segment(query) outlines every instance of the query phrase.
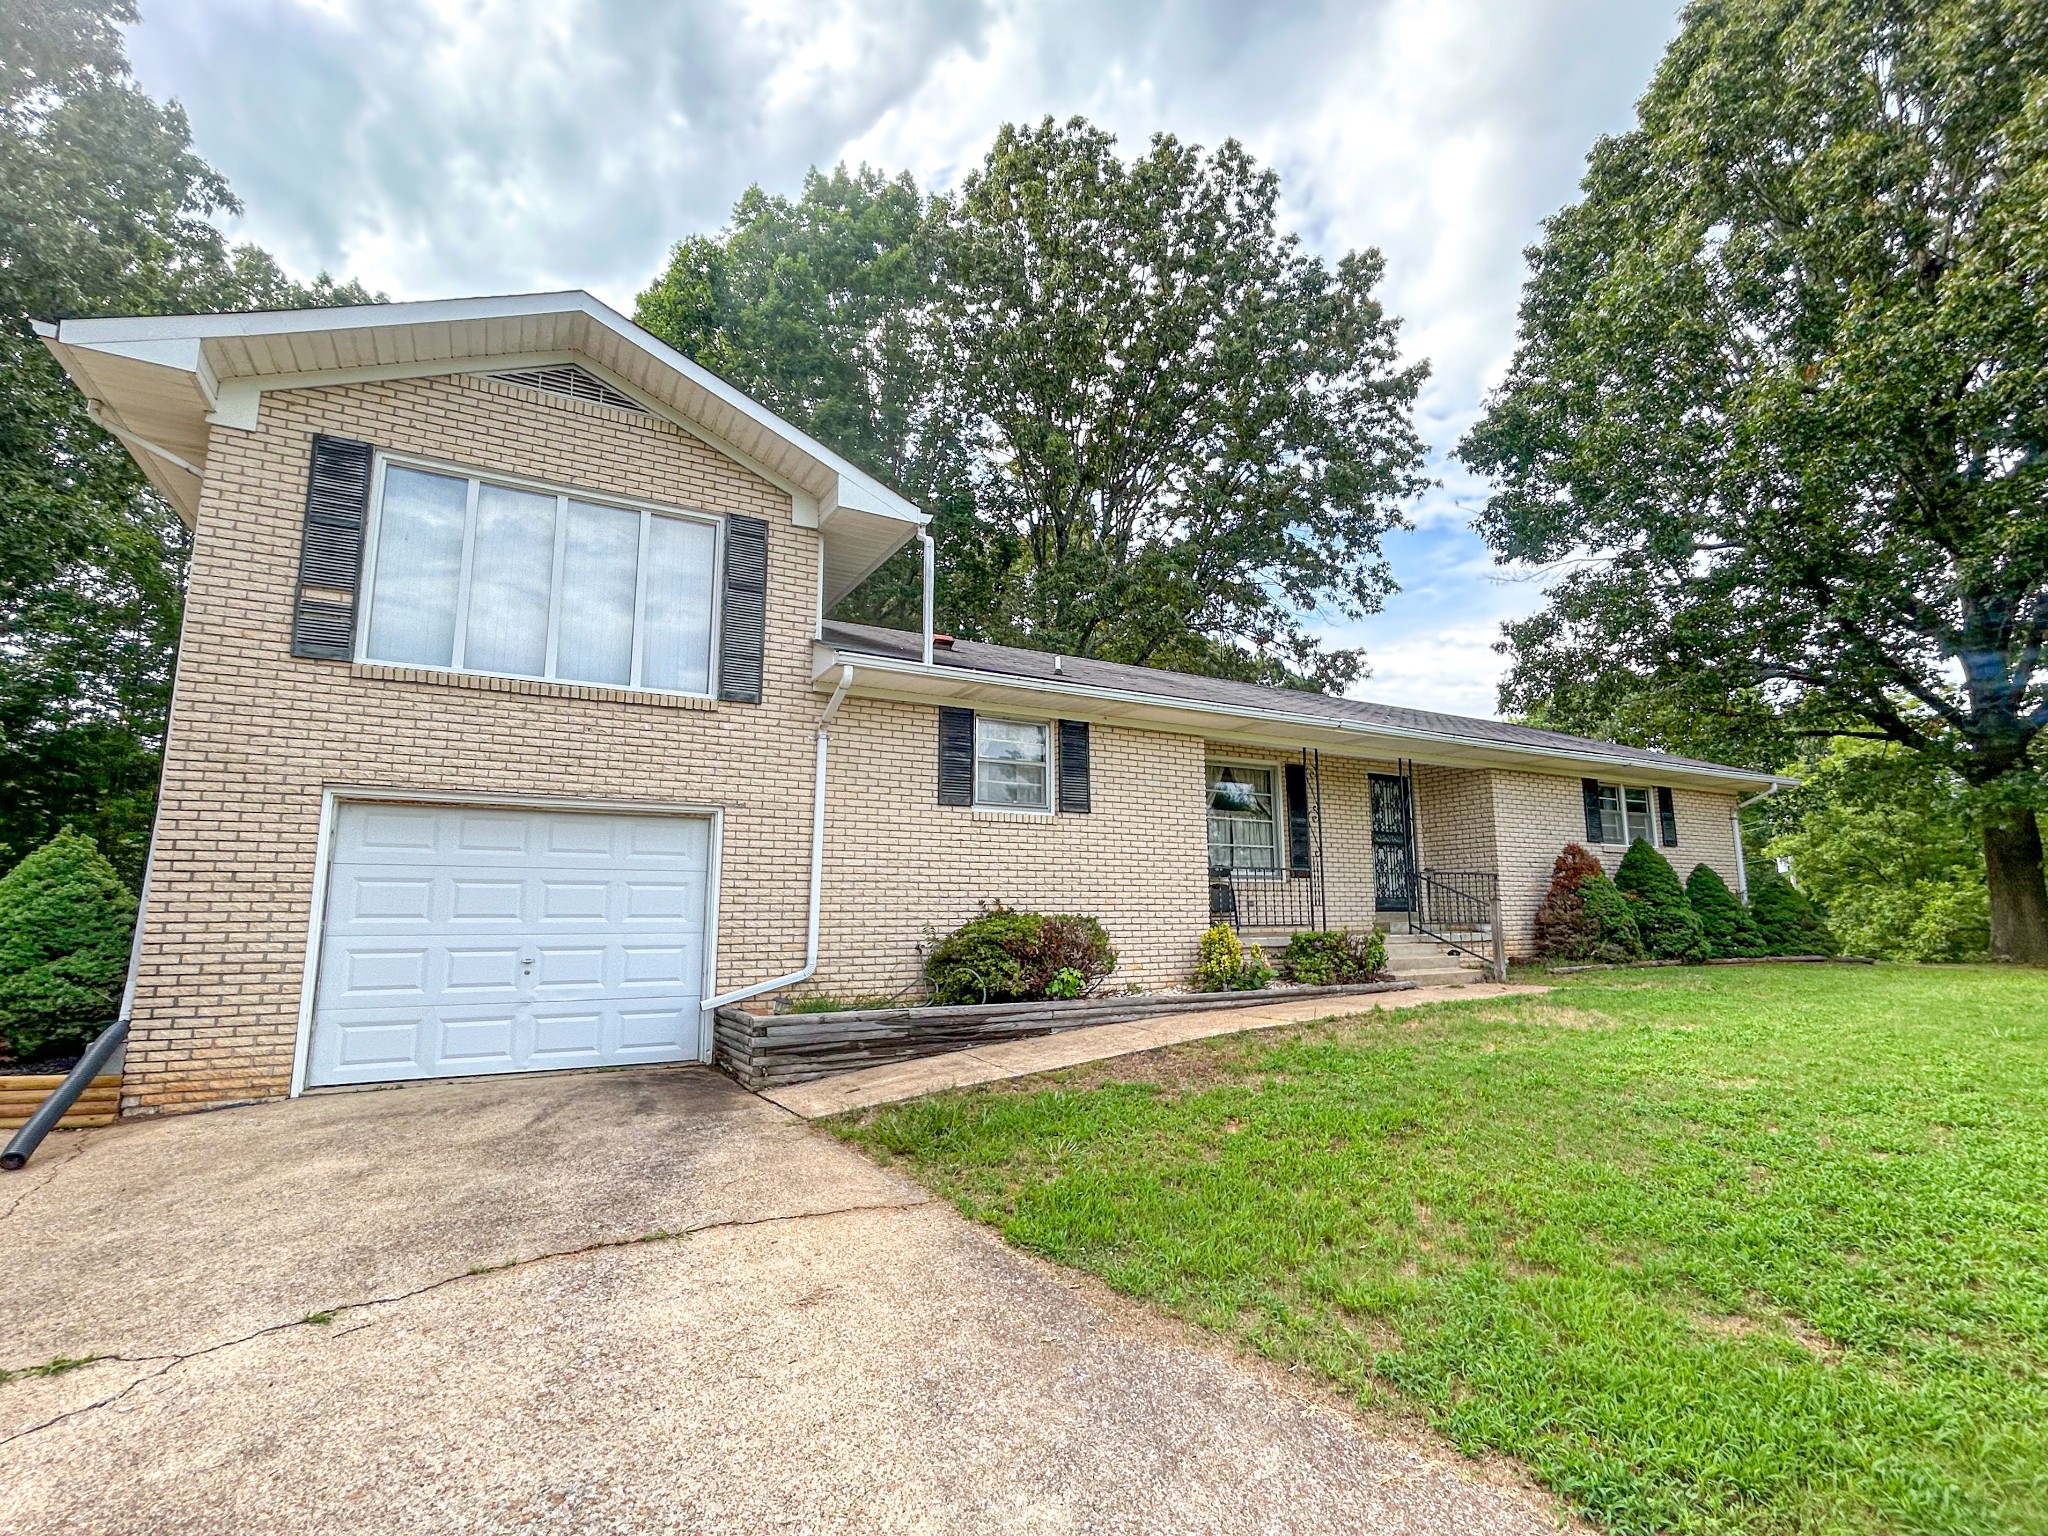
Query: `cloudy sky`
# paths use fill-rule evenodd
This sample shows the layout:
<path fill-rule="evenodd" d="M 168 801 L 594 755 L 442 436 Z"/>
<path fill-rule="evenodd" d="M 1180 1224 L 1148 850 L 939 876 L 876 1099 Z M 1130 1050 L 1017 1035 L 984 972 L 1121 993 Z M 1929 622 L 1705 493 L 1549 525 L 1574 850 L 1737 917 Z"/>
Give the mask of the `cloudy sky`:
<path fill-rule="evenodd" d="M 1541 581 L 1496 572 L 1468 524 L 1484 490 L 1441 462 L 1506 364 L 1522 262 L 1542 216 L 1570 198 L 1594 136 L 1622 127 L 1675 25 L 1676 0 L 1191 0 L 1139 6 L 1108 0 L 229 0 L 146 0 L 130 51 L 144 86 L 186 105 L 199 150 L 227 175 L 249 210 L 237 229 L 303 275 L 324 268 L 406 299 L 583 286 L 625 311 L 679 236 L 715 228 L 748 182 L 793 192 L 808 165 L 864 161 L 945 187 L 975 164 L 1000 122 L 1082 112 L 1136 147 L 1161 129 L 1204 145 L 1234 135 L 1282 175 L 1287 216 L 1307 243 L 1330 256 L 1371 244 L 1388 254 L 1387 303 L 1404 321 L 1405 349 L 1433 365 L 1419 420 L 1443 481 L 1389 548 L 1403 589 L 1380 614 L 1330 635 L 1368 648 L 1374 675 L 1356 690 L 1367 697 L 1478 714 L 1493 713 L 1498 623 L 1540 603 Z"/>

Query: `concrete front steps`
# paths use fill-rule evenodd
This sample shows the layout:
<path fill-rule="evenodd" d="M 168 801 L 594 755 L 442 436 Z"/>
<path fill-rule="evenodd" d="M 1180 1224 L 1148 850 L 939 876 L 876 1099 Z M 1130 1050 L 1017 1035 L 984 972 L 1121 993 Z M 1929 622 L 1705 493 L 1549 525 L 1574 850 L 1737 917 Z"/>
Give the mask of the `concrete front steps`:
<path fill-rule="evenodd" d="M 1397 979 L 1421 986 L 1455 986 L 1490 979 L 1488 963 L 1427 936 L 1407 931 L 1404 927 L 1383 933 L 1386 943 L 1389 968 Z M 1247 929 L 1239 936 L 1247 946 L 1255 945 L 1266 952 L 1269 961 L 1276 960 L 1289 941 L 1288 929 Z M 1470 943 L 1484 954 L 1487 946 L 1483 935 L 1472 935 Z"/>

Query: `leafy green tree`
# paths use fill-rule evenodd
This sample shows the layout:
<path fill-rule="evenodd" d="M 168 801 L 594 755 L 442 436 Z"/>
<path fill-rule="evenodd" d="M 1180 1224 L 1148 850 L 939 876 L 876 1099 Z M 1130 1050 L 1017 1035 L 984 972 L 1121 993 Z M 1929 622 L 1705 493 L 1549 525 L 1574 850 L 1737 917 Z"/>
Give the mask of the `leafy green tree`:
<path fill-rule="evenodd" d="M 842 165 L 828 175 L 813 168 L 795 200 L 751 187 L 740 198 L 724 231 L 679 241 L 665 270 L 637 297 L 637 322 L 917 500 L 932 514 L 939 549 L 938 612 L 943 623 L 969 638 L 983 637 L 976 619 L 989 608 L 989 570 L 960 431 L 947 415 L 923 329 L 937 290 L 926 198 L 907 174 L 889 180 L 867 166 L 851 173 Z M 914 628 L 922 623 L 922 559 L 909 551 L 872 577 L 834 616 Z"/>
<path fill-rule="evenodd" d="M 1972 791 L 1989 891 L 1993 952 L 2048 963 L 2048 911 L 2038 819 L 2048 698 L 2048 281 L 2048 16 L 2036 0 L 1694 0 L 1628 131 L 1595 145 L 1579 202 L 1552 217 L 1531 256 L 1517 351 L 1505 382 L 1458 452 L 1496 483 L 1480 528 L 1500 558 L 1571 564 L 1541 614 L 1508 630 L 1515 661 L 1502 697 L 1586 702 L 1580 679 L 1604 675 L 1611 695 L 1717 689 L 1762 699 L 1800 731 L 1875 735 L 1956 773 Z"/>
<path fill-rule="evenodd" d="M 136 904 L 114 869 L 90 839 L 68 828 L 17 864 L 0 883 L 0 1058 L 22 1063 L 74 1050 L 91 1040 L 119 1012 Z"/>
<path fill-rule="evenodd" d="M 1698 915 L 1693 911 L 1684 888 L 1666 857 L 1644 839 L 1638 838 L 1627 849 L 1614 876 L 1615 885 L 1629 901 L 1645 949 L 1652 957 L 1699 962 L 1710 956 L 1705 933 Z"/>
<path fill-rule="evenodd" d="M 1395 326 L 1373 295 L 1384 266 L 1378 251 L 1351 252 L 1329 267 L 1277 227 L 1278 180 L 1231 140 L 1209 155 L 1163 134 L 1128 164 L 1109 135 L 1081 120 L 1046 120 L 1035 126 L 1005 125 L 980 168 L 933 209 L 940 278 L 937 346 L 975 443 L 979 512 L 1024 552 L 999 591 L 1000 638 L 1065 652 L 1201 671 L 1255 671 L 1247 656 L 1332 687 L 1359 675 L 1359 655 L 1319 651 L 1298 613 L 1322 605 L 1353 615 L 1376 607 L 1392 585 L 1378 541 L 1423 482 L 1411 414 L 1425 368 L 1399 364 Z"/>
<path fill-rule="evenodd" d="M 1968 788 L 1953 774 L 1900 747 L 1842 739 L 1798 766 L 1802 783 L 1767 800 L 1775 831 L 1762 850 L 1771 857 L 1788 859 L 1803 889 L 1828 910 L 1828 925 L 1848 952 L 1884 959 L 1946 961 L 1982 958 L 1989 946 L 1989 910 L 1981 857 L 1968 808 Z"/>
<path fill-rule="evenodd" d="M 1774 869 L 1765 869 L 1752 879 L 1752 913 L 1767 953 L 1774 955 L 1817 955 L 1837 953 L 1838 944 L 1811 898 Z"/>
<path fill-rule="evenodd" d="M 1128 163 L 1099 129 L 1051 122 L 1005 129 L 957 195 L 923 200 L 912 182 L 871 172 L 813 174 L 795 202 L 749 191 L 720 235 L 683 242 L 637 307 L 643 323 L 932 506 L 940 552 L 939 622 L 957 634 L 1136 663 L 1329 688 L 1361 675 L 1360 654 L 1319 648 L 1298 610 L 1369 611 L 1392 586 L 1378 542 L 1423 480 L 1411 409 L 1425 371 L 1398 359 L 1395 327 L 1373 295 L 1383 266 L 1377 251 L 1350 253 L 1331 268 L 1276 225 L 1277 179 L 1231 142 L 1209 155 L 1164 136 Z M 843 615 L 917 622 L 908 570 L 882 573 Z"/>
<path fill-rule="evenodd" d="M 151 100 L 129 76 L 119 28 L 136 20 L 126 0 L 36 0 L 0 11 L 0 859 L 15 859 L 69 821 L 91 828 L 130 883 L 139 880 L 152 809 L 180 610 L 187 536 L 173 512 L 149 491 L 124 450 L 89 420 L 83 401 L 27 327 L 31 318 L 352 302 L 369 298 L 357 285 L 293 284 L 262 251 L 229 247 L 210 218 L 238 207 L 221 178 L 192 153 L 183 111 Z"/>
<path fill-rule="evenodd" d="M 1700 922 L 1711 958 L 1747 958 L 1761 956 L 1765 952 L 1761 936 L 1748 909 L 1715 870 L 1702 862 L 1696 866 L 1685 882 L 1687 900 Z"/>

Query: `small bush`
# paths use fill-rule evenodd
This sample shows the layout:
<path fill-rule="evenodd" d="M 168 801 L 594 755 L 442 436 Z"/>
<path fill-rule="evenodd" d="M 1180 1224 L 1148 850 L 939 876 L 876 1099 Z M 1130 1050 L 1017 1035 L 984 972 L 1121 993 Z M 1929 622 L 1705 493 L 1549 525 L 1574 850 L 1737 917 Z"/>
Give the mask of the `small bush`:
<path fill-rule="evenodd" d="M 1766 952 L 1772 955 L 1835 954 L 1836 944 L 1814 902 L 1782 875 L 1772 869 L 1753 882 L 1752 912 Z"/>
<path fill-rule="evenodd" d="M 997 903 L 949 934 L 928 944 L 923 970 L 931 1003 L 945 1005 L 990 1002 L 1037 1001 L 1055 995 L 1050 989 L 1063 971 L 1081 976 L 1080 996 L 1114 971 L 1117 957 L 1100 923 L 1092 917 L 1015 912 Z"/>
<path fill-rule="evenodd" d="M 1762 941 L 1750 912 L 1717 872 L 1701 862 L 1686 880 L 1687 899 L 1700 921 L 1711 958 L 1745 958 L 1761 956 L 1764 952 Z"/>
<path fill-rule="evenodd" d="M 1580 888 L 1586 919 L 1594 935 L 1593 946 L 1586 959 L 1603 963 L 1624 964 L 1643 959 L 1646 952 L 1631 903 L 1603 871 L 1597 871 L 1582 880 Z"/>
<path fill-rule="evenodd" d="M 1275 973 L 1256 949 L 1247 955 L 1234 928 L 1226 923 L 1219 923 L 1207 929 L 1201 937 L 1199 958 L 1192 984 L 1196 990 L 1208 992 L 1258 990 L 1267 985 Z"/>
<path fill-rule="evenodd" d="M 1047 988 L 1048 996 L 1055 999 L 1070 1000 L 1080 997 L 1086 983 L 1083 974 L 1077 969 L 1066 967 L 1058 971 Z"/>
<path fill-rule="evenodd" d="M 1294 983 L 1309 986 L 1347 985 L 1379 979 L 1386 971 L 1386 939 L 1376 930 L 1361 932 L 1337 930 L 1311 930 L 1293 932 L 1278 962 L 1279 974 Z"/>
<path fill-rule="evenodd" d="M 75 1052 L 91 1041 L 116 1015 L 121 1001 L 136 903 L 92 840 L 67 828 L 24 859 L 0 882 L 0 1058 L 25 1063 Z"/>
<path fill-rule="evenodd" d="M 1601 958 L 1602 939 L 1598 922 L 1586 911 L 1583 888 L 1588 879 L 1606 877 L 1598 859 L 1579 843 L 1568 843 L 1555 860 L 1551 885 L 1535 917 L 1535 942 L 1538 955 L 1550 960 L 1585 961 Z"/>
<path fill-rule="evenodd" d="M 1630 902 L 1643 946 L 1652 957 L 1699 963 L 1708 958 L 1708 945 L 1700 919 L 1692 909 L 1685 890 L 1668 860 L 1646 840 L 1636 839 L 1625 854 L 1613 882 Z"/>

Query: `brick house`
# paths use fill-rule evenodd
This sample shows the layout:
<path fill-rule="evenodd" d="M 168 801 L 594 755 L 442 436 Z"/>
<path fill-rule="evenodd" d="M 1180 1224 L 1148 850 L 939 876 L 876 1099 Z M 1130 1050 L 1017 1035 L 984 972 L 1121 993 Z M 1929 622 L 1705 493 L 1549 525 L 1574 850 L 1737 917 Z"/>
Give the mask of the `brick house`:
<path fill-rule="evenodd" d="M 278 313 L 71 321 L 41 328 L 45 342 L 194 533 L 190 586 L 130 996 L 123 1104 L 132 1112 L 196 1107 L 353 1083 L 711 1057 L 710 1009 L 746 997 L 914 993 L 921 942 L 993 902 L 1098 915 L 1121 952 L 1120 980 L 1165 985 L 1188 973 L 1200 932 L 1219 916 L 1251 931 L 1342 925 L 1499 932 L 1521 952 L 1558 848 L 1582 839 L 1612 863 L 1637 835 L 1743 883 L 1736 804 L 1774 782 L 1752 772 L 1504 724 L 992 646 L 830 622 L 832 608 L 890 555 L 922 540 L 929 602 L 930 544 L 919 508 L 587 295 L 571 293 Z"/>

